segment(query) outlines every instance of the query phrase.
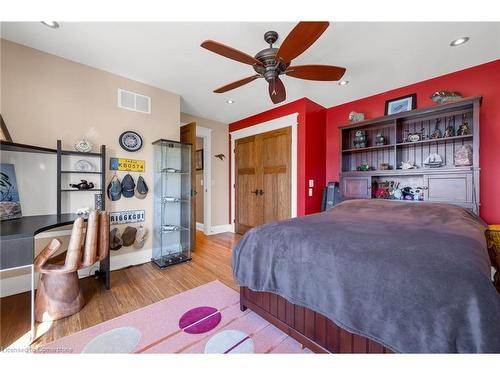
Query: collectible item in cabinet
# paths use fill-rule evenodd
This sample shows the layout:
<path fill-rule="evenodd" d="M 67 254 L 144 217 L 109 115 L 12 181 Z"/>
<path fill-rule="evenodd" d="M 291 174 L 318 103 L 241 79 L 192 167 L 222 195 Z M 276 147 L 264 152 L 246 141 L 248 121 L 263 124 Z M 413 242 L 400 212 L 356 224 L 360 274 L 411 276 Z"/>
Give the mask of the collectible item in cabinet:
<path fill-rule="evenodd" d="M 467 115 L 463 114 L 462 119 L 462 124 L 460 125 L 458 130 L 457 133 L 458 136 L 463 136 L 471 134 L 471 130 L 468 122 L 467 121 L 466 116 Z"/>
<path fill-rule="evenodd" d="M 375 138 L 375 143 L 377 146 L 381 146 L 385 144 L 385 137 L 382 133 L 378 133 Z"/>
<path fill-rule="evenodd" d="M 431 153 L 424 161 L 424 166 L 431 168 L 435 168 L 440 167 L 443 165 L 443 161 L 441 156 L 439 154 L 435 153 Z"/>
<path fill-rule="evenodd" d="M 354 137 L 353 144 L 354 148 L 364 148 L 367 146 L 366 141 L 366 135 L 365 131 L 361 130 L 357 130 Z"/>
<path fill-rule="evenodd" d="M 74 146 L 75 150 L 79 152 L 88 153 L 92 151 L 93 144 L 88 141 L 89 140 L 83 139 L 78 141 L 74 144 Z"/>
<path fill-rule="evenodd" d="M 438 91 L 432 94 L 430 97 L 435 103 L 442 104 L 450 102 L 459 100 L 463 98 L 461 94 L 455 91 L 452 92 L 444 90 L 442 91 Z"/>
<path fill-rule="evenodd" d="M 350 122 L 356 122 L 363 121 L 365 117 L 364 118 L 364 113 L 360 113 L 353 111 L 351 113 L 350 111 L 348 118 Z"/>
<path fill-rule="evenodd" d="M 69 186 L 78 190 L 89 190 L 94 188 L 94 183 L 92 182 L 88 182 L 87 180 L 83 180 L 83 178 L 80 183 L 74 184 L 69 184 Z"/>
<path fill-rule="evenodd" d="M 473 153 L 472 146 L 470 145 L 462 145 L 456 149 L 454 157 L 454 162 L 455 166 L 468 166 L 472 165 Z"/>
<path fill-rule="evenodd" d="M 0 166 L 0 220 L 16 219 L 22 217 L 21 207 L 14 165 L 3 163 Z"/>

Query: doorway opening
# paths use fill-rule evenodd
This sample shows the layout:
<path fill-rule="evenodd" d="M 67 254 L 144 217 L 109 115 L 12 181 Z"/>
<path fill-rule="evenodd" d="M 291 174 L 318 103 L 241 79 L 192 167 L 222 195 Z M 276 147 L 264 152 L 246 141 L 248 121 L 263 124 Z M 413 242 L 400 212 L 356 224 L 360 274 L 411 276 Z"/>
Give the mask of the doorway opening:
<path fill-rule="evenodd" d="M 212 129 L 199 126 L 196 126 L 196 148 L 197 154 L 196 158 L 197 162 L 196 175 L 196 183 L 195 188 L 196 192 L 196 229 L 202 231 L 207 235 L 211 233 L 211 187 L 212 183 L 211 170 L 211 135 Z"/>

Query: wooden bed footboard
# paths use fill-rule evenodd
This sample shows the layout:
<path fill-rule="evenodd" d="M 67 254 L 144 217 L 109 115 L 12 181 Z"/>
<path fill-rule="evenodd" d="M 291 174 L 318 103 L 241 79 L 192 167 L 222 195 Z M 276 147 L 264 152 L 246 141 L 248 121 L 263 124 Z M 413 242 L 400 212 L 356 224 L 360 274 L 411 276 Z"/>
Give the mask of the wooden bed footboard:
<path fill-rule="evenodd" d="M 243 312 L 247 307 L 256 313 L 312 351 L 318 353 L 393 353 L 388 349 L 374 341 L 359 335 L 353 334 L 339 327 L 333 322 L 319 313 L 305 307 L 291 303 L 282 297 L 268 292 L 256 292 L 246 287 L 240 287 L 240 307 Z"/>

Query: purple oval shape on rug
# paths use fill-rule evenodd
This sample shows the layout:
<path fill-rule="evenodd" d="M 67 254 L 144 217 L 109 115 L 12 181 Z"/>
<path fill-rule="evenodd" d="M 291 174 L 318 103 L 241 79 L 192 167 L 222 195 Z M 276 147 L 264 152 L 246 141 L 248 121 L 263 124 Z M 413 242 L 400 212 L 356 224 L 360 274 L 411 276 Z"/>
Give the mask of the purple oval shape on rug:
<path fill-rule="evenodd" d="M 183 329 L 185 333 L 195 334 L 199 334 L 207 332 L 215 328 L 220 322 L 222 317 L 219 311 L 215 308 L 207 306 L 200 306 L 192 309 L 184 313 L 181 317 L 179 321 L 179 328 Z"/>

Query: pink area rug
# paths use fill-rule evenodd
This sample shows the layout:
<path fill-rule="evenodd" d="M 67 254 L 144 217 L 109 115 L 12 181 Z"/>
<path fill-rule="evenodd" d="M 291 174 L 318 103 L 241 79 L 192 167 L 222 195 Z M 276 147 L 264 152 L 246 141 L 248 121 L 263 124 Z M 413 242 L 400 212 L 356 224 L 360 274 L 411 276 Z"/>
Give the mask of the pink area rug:
<path fill-rule="evenodd" d="M 251 311 L 241 312 L 239 308 L 239 294 L 217 280 L 129 313 L 50 343 L 42 348 L 40 352 L 51 353 L 311 353 L 306 349 L 302 349 L 299 343 Z"/>

